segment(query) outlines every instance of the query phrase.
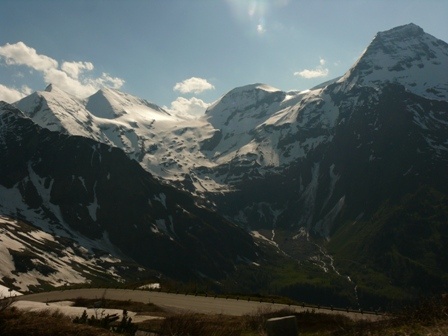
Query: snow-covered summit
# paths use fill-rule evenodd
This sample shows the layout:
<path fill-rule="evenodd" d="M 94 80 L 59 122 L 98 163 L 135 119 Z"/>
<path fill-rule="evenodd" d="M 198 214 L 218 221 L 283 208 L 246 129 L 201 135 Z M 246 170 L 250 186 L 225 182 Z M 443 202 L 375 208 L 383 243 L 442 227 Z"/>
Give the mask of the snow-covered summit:
<path fill-rule="evenodd" d="M 358 60 L 351 68 L 338 82 L 343 84 L 344 89 L 349 89 L 356 85 L 365 86 L 371 86 L 387 82 L 403 85 L 407 90 L 416 94 L 430 99 L 443 100 L 448 100 L 448 44 L 424 32 L 422 28 L 412 23 L 397 27 L 377 34 Z"/>
<path fill-rule="evenodd" d="M 255 84 L 250 84 L 239 87 L 234 88 L 225 94 L 207 109 L 206 114 L 210 113 L 209 111 L 215 107 L 218 103 L 229 101 L 238 97 L 249 97 L 251 96 L 257 98 L 261 98 L 264 94 L 269 93 L 277 92 L 281 90 L 263 83 L 253 83 Z"/>
<path fill-rule="evenodd" d="M 249 84 L 238 87 L 235 88 L 229 91 L 226 95 L 233 94 L 239 94 L 244 92 L 259 91 L 271 92 L 282 91 L 274 87 L 264 83 L 252 83 L 254 84 Z"/>
<path fill-rule="evenodd" d="M 36 123 L 41 126 L 53 131 L 62 131 L 74 135 L 78 135 L 87 137 L 91 137 L 92 131 L 99 131 L 92 123 L 92 117 L 89 112 L 85 109 L 84 102 L 76 97 L 62 90 L 54 85 L 49 84 L 44 91 L 37 91 L 13 104 L 22 111 Z"/>
<path fill-rule="evenodd" d="M 236 129 L 246 128 L 244 120 L 264 118 L 275 110 L 269 107 L 274 103 L 278 103 L 282 101 L 287 94 L 271 86 L 264 84 L 257 83 L 236 88 L 230 91 L 209 107 L 205 113 L 205 117 L 214 127 L 222 129 L 226 127 Z M 235 127 L 238 123 L 240 127 Z M 248 129 L 243 130 L 247 131 Z"/>
<path fill-rule="evenodd" d="M 381 38 L 385 40 L 389 40 L 391 42 L 399 42 L 407 39 L 411 39 L 416 37 L 423 36 L 425 33 L 423 29 L 417 25 L 413 23 L 409 23 L 404 25 L 395 27 L 386 31 L 376 33 L 376 38 Z"/>
<path fill-rule="evenodd" d="M 260 90 L 268 92 L 274 92 L 281 91 L 279 89 L 269 85 L 262 83 L 254 83 L 256 84 L 251 84 L 240 87 L 233 90 L 231 91 L 245 91 Z"/>
<path fill-rule="evenodd" d="M 97 117 L 109 119 L 114 119 L 126 115 L 131 115 L 131 117 L 136 117 L 138 116 L 150 120 L 168 119 L 172 116 L 160 107 L 145 100 L 120 91 L 108 88 L 105 88 L 98 91 L 87 99 L 86 107 L 91 113 Z"/>
<path fill-rule="evenodd" d="M 220 157 L 219 161 L 222 162 L 232 157 L 243 147 L 249 144 L 253 139 L 254 131 L 256 127 L 264 122 L 273 114 L 278 111 L 282 102 L 286 98 L 286 93 L 268 85 L 257 83 L 236 88 L 230 91 L 208 108 L 205 114 L 204 119 L 215 129 L 214 142 L 214 146 L 207 146 L 210 155 L 216 158 Z M 219 137 L 220 141 L 216 141 Z"/>

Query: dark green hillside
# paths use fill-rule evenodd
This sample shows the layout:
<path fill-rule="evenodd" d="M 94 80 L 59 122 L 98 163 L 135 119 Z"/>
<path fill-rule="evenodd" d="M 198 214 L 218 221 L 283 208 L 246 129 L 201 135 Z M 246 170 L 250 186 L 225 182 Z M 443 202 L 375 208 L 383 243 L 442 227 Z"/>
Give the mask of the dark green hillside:
<path fill-rule="evenodd" d="M 392 205 L 386 202 L 368 221 L 357 221 L 344 225 L 334 234 L 327 247 L 335 257 L 336 265 L 347 273 L 358 286 L 360 302 L 366 305 L 380 305 L 383 301 L 396 302 L 440 292 L 448 288 L 448 251 L 446 247 L 448 240 L 448 198 L 443 194 L 431 188 L 421 187 L 417 192 L 405 195 L 398 204 Z"/>

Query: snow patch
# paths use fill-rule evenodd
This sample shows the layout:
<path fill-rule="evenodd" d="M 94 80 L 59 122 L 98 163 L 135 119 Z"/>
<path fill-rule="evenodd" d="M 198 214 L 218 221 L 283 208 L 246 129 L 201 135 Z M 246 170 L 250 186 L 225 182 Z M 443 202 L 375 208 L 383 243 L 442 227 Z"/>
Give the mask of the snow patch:
<path fill-rule="evenodd" d="M 160 195 L 154 195 L 154 198 L 153 199 L 160 202 L 167 210 L 166 199 L 166 195 L 163 193 L 158 194 Z"/>
<path fill-rule="evenodd" d="M 17 291 L 11 289 L 2 285 L 0 285 L 0 300 L 6 298 L 19 296 L 23 295 L 23 294 Z"/>
<path fill-rule="evenodd" d="M 154 289 L 160 289 L 161 287 L 160 283 L 148 283 L 150 284 L 143 285 L 137 288 L 140 289 L 151 289 L 149 290 Z"/>

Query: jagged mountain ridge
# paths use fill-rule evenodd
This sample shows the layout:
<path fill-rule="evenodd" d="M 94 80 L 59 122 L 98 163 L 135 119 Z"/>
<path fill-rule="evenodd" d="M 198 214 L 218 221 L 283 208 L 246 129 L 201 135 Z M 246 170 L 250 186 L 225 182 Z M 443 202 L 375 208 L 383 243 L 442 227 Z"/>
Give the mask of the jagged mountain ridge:
<path fill-rule="evenodd" d="M 169 147 L 178 144 L 171 134 L 176 130 L 179 123 L 195 122 L 183 116 L 173 116 L 159 107 L 139 98 L 111 89 L 102 89 L 84 101 L 70 95 L 51 85 L 44 91 L 38 91 L 14 104 L 40 126 L 73 135 L 80 135 L 122 149 L 132 158 L 140 162 L 145 168 L 158 176 L 169 179 L 178 171 L 183 172 L 180 168 L 166 174 L 165 166 L 172 166 L 177 163 L 172 156 Z"/>
<path fill-rule="evenodd" d="M 353 169 L 346 168 L 362 164 L 366 168 L 356 174 L 361 175 L 371 170 L 380 160 L 394 162 L 394 173 L 408 176 L 413 169 L 413 178 L 422 173 L 421 183 L 426 183 L 429 176 L 437 172 L 430 166 L 444 167 L 448 151 L 446 105 L 448 62 L 448 45 L 425 33 L 417 26 L 411 24 L 378 34 L 354 66 L 340 79 L 324 87 L 283 99 L 278 110 L 250 131 L 252 138 L 247 144 L 234 150 L 223 164 L 206 172 L 215 175 L 217 170 L 231 183 L 234 190 L 234 198 L 216 195 L 215 203 L 224 205 L 220 210 L 252 228 L 255 223 L 269 227 L 280 225 L 297 229 L 302 227 L 328 237 L 338 214 L 347 207 L 349 184 L 343 184 L 345 179 L 352 180 Z M 390 180 L 391 169 L 382 168 L 385 176 L 373 175 L 368 177 L 373 181 L 389 181 L 398 184 L 400 179 Z M 355 217 L 374 208 L 380 200 L 388 195 L 377 192 L 375 206 L 356 207 L 358 213 Z M 384 71 L 383 64 L 395 67 L 404 61 L 408 70 Z M 207 113 L 223 110 L 218 101 Z M 272 93 L 266 93 L 271 95 L 271 103 L 275 105 L 278 98 Z M 366 191 L 357 190 L 352 197 L 356 200 L 358 192 L 365 195 Z M 241 108 L 239 116 L 252 113 Z M 396 159 L 404 155 L 405 151 L 407 156 L 402 162 Z M 269 110 L 265 103 L 260 109 L 265 111 Z M 414 161 L 420 165 L 421 171 L 413 165 Z M 387 157 L 382 157 L 382 153 L 394 153 Z M 376 189 L 376 182 L 371 187 Z"/>
<path fill-rule="evenodd" d="M 45 104 L 32 104 L 28 96 L 15 105 L 44 127 L 55 129 L 55 122 L 42 122 L 39 114 L 58 116 L 65 115 L 65 120 L 81 116 L 89 122 L 65 122 L 60 116 L 61 130 L 71 134 L 85 136 L 121 148 L 147 170 L 158 177 L 207 200 L 213 200 L 221 212 L 244 226 L 255 227 L 276 226 L 274 218 L 284 215 L 282 222 L 286 225 L 328 234 L 328 228 L 320 228 L 322 221 L 331 222 L 343 200 L 342 196 L 328 204 L 337 177 L 333 168 L 326 167 L 327 181 L 331 185 L 325 197 L 325 206 L 314 204 L 318 192 L 316 175 L 323 170 L 315 164 L 322 160 L 319 153 L 332 147 L 336 131 L 360 109 L 380 102 L 385 87 L 395 86 L 422 98 L 444 102 L 448 91 L 445 77 L 448 60 L 448 47 L 446 43 L 427 34 L 418 26 L 411 24 L 378 33 L 357 62 L 340 78 L 306 92 L 284 92 L 264 84 L 256 84 L 234 89 L 210 106 L 202 119 L 196 120 L 170 115 L 162 109 L 141 99 L 109 89 L 100 91 L 74 108 L 55 108 L 63 94 L 34 93 L 52 107 L 42 108 Z M 235 191 L 246 198 L 251 194 L 249 186 L 254 185 L 258 194 L 263 191 L 262 183 L 270 184 L 264 176 L 272 176 L 274 185 L 282 185 L 281 176 L 295 170 L 303 172 L 290 177 L 294 201 L 281 197 L 275 202 L 260 200 L 256 202 L 230 202 L 233 206 L 222 207 L 223 199 Z M 444 116 L 438 111 L 429 116 L 422 114 L 421 105 L 412 104 L 413 122 L 425 131 L 427 121 L 432 129 L 443 126 Z M 290 201 L 301 204 L 304 211 L 299 220 L 286 219 Z M 426 140 L 436 145 L 430 147 L 445 146 L 443 136 L 433 140 L 427 131 Z M 260 210 L 260 201 L 265 210 Z"/>

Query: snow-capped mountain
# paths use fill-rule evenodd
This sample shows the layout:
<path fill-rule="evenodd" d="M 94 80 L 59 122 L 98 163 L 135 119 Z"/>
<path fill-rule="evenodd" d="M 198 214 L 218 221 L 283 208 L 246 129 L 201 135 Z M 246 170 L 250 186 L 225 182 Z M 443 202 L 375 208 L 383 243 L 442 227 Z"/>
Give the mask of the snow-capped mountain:
<path fill-rule="evenodd" d="M 96 250 L 101 250 L 116 258 L 130 260 L 147 268 L 181 278 L 187 278 L 199 274 L 217 278 L 230 271 L 242 260 L 255 260 L 255 246 L 249 234 L 235 225 L 226 221 L 218 215 L 195 205 L 190 195 L 161 184 L 134 161 L 129 159 L 122 150 L 86 138 L 43 129 L 11 105 L 0 103 L 0 154 L 2 158 L 0 165 L 0 213 L 9 217 L 24 220 L 51 235 L 76 241 L 93 255 Z M 222 240 L 221 236 L 233 236 L 232 240 Z"/>
<path fill-rule="evenodd" d="M 44 91 L 36 92 L 24 98 L 17 102 L 18 108 L 32 118 L 35 123 L 52 131 L 63 131 L 69 134 L 87 137 L 93 137 L 98 141 L 101 133 L 96 123 L 93 123 L 92 117 L 85 108 L 83 102 L 76 98 L 52 85 L 49 85 Z"/>
<path fill-rule="evenodd" d="M 15 105 L 35 122 L 39 125 L 50 130 L 63 132 L 72 135 L 77 135 L 89 138 L 99 142 L 123 149 L 130 157 L 141 163 L 144 168 L 156 175 L 167 179 L 176 178 L 176 174 L 185 174 L 185 169 L 179 162 L 184 156 L 177 151 L 173 153 L 172 148 L 176 147 L 183 143 L 182 134 L 176 135 L 179 131 L 179 124 L 187 127 L 191 123 L 194 129 L 200 128 L 201 123 L 196 122 L 193 118 L 184 116 L 173 116 L 159 107 L 142 99 L 111 89 L 102 89 L 84 101 L 78 99 L 51 85 L 44 91 L 35 92 L 31 95 L 20 100 Z M 186 161 L 195 161 L 192 154 Z M 191 137 L 195 135 L 186 134 Z"/>
<path fill-rule="evenodd" d="M 254 84 L 233 89 L 211 105 L 202 118 L 174 115 L 151 103 L 116 90 L 102 89 L 83 102 L 54 87 L 34 93 L 11 106 L 1 105 L 0 149 L 8 159 L 3 161 L 0 176 L 0 213 L 38 223 L 50 222 L 55 234 L 73 236 L 72 229 L 96 241 L 109 242 L 146 267 L 175 272 L 164 263 L 149 256 L 144 247 L 129 243 L 135 240 L 181 259 L 190 253 L 182 273 L 193 269 L 205 274 L 219 274 L 216 260 L 228 260 L 224 263 L 229 270 L 235 260 L 255 260 L 253 240 L 229 222 L 235 223 L 257 236 L 260 232 L 286 255 L 296 257 L 306 246 L 314 246 L 314 261 L 324 255 L 329 262 L 323 269 L 332 269 L 340 276 L 331 258 L 324 250 L 321 239 L 333 241 L 354 229 L 350 225 L 361 222 L 371 223 L 385 203 L 394 206 L 404 203 L 422 187 L 432 195 L 448 195 L 448 48 L 446 43 L 426 33 L 418 26 L 411 24 L 378 33 L 355 64 L 342 76 L 303 92 L 284 92 L 265 84 Z M 199 267 L 193 266 L 191 259 L 201 259 L 201 253 L 210 254 Z M 39 146 L 34 146 L 29 134 L 39 134 Z M 123 204 L 128 208 L 125 216 L 116 209 Z M 193 235 L 190 231 L 195 221 L 201 223 Z M 448 270 L 437 264 L 444 275 Z M 47 132 L 41 126 L 57 133 Z M 120 171 L 111 171 L 112 165 Z M 25 137 L 29 144 L 23 145 Z"/>
<path fill-rule="evenodd" d="M 128 123 L 149 124 L 155 120 L 159 120 L 174 119 L 171 115 L 156 105 L 148 102 L 148 101 L 134 97 L 116 90 L 106 88 L 99 91 L 87 99 L 86 109 L 98 118 L 113 119 L 119 119 L 124 116 L 123 121 L 127 121 Z"/>
<path fill-rule="evenodd" d="M 360 167 L 366 165 L 358 174 L 366 173 L 381 162 L 394 162 L 408 150 L 408 158 L 395 164 L 395 169 L 408 178 L 412 170 L 417 175 L 417 162 L 433 162 L 434 167 L 440 167 L 446 159 L 448 147 L 446 106 L 448 87 L 448 45 L 424 32 L 412 23 L 377 35 L 361 57 L 346 74 L 336 81 L 303 93 L 286 93 L 259 85 L 245 87 L 233 90 L 209 108 L 205 115 L 216 130 L 206 144 L 206 149 L 213 154 L 215 166 L 201 170 L 196 168 L 195 173 L 230 185 L 233 197 L 217 195 L 212 198 L 222 212 L 250 227 L 271 226 L 304 227 L 328 237 L 337 216 L 348 206 L 349 196 L 347 186 L 341 187 L 344 179 L 353 179 L 352 165 Z M 397 151 L 389 158 L 384 156 L 393 149 Z M 235 126 L 243 124 L 244 132 Z M 368 209 L 359 209 L 357 216 Z M 292 209 L 301 209 L 299 215 Z M 384 173 L 391 173 L 389 168 Z"/>
<path fill-rule="evenodd" d="M 347 137 L 347 131 L 359 134 L 348 146 L 364 149 L 369 162 L 380 158 L 374 145 L 382 127 L 389 127 L 391 121 L 385 120 L 380 124 L 385 98 L 390 96 L 390 90 L 398 90 L 396 99 L 404 99 L 402 108 L 407 111 L 401 118 L 412 119 L 409 126 L 417 132 L 414 137 L 422 137 L 429 151 L 436 153 L 439 157 L 446 152 L 446 137 L 438 130 L 444 128 L 446 117 L 442 112 L 448 90 L 447 81 L 448 47 L 446 43 L 426 33 L 418 26 L 411 24 L 378 33 L 359 59 L 344 76 L 304 92 L 284 92 L 264 84 L 256 84 L 234 89 L 210 106 L 201 120 L 171 115 L 159 107 L 144 100 L 110 89 L 101 90 L 82 103 L 55 88 L 33 94 L 14 104 L 41 126 L 75 135 L 79 135 L 123 149 L 131 158 L 136 160 L 148 171 L 158 177 L 207 200 L 213 200 L 224 214 L 243 225 L 251 227 L 276 225 L 279 220 L 286 225 L 313 230 L 328 237 L 332 222 L 343 206 L 347 195 L 341 194 L 335 199 L 334 188 L 342 181 L 335 158 L 323 172 L 322 161 L 331 155 L 331 150 L 346 151 L 334 147 Z M 274 187 L 281 190 L 268 192 L 277 200 L 250 199 L 249 195 L 265 193 L 272 178 Z M 302 207 L 302 216 L 292 219 L 287 213 L 292 204 Z M 286 194 L 281 186 L 286 182 L 292 190 Z M 326 191 L 320 190 L 322 177 Z M 316 204 L 319 197 L 324 199 L 321 205 Z M 398 113 L 392 110 L 387 118 Z"/>
<path fill-rule="evenodd" d="M 442 154 L 446 148 L 445 136 L 434 130 L 444 126 L 445 117 L 439 107 L 428 113 L 414 98 L 431 100 L 433 106 L 446 102 L 448 89 L 447 83 L 448 45 L 428 34 L 413 23 L 378 33 L 359 59 L 343 76 L 304 92 L 284 92 L 264 84 L 249 85 L 232 90 L 210 106 L 201 120 L 172 115 L 152 103 L 115 90 L 104 89 L 81 102 L 55 88 L 33 94 L 14 104 L 41 126 L 75 135 L 81 135 L 122 149 L 155 176 L 203 198 L 216 202 L 217 208 L 233 220 L 250 227 L 272 226 L 273 214 L 279 219 L 288 212 L 289 202 L 300 201 L 303 213 L 298 219 L 281 221 L 298 228 L 303 227 L 328 235 L 330 229 L 322 222 L 331 223 L 344 204 L 344 195 L 330 203 L 338 179 L 336 161 L 323 173 L 321 165 L 325 151 L 327 156 L 349 124 L 374 107 L 382 105 L 387 90 L 393 87 L 409 97 L 405 107 L 412 122 L 423 133 L 430 150 Z M 248 199 L 252 192 L 248 185 L 262 189 L 269 179 L 275 179 L 274 185 L 281 186 L 286 175 L 289 182 L 293 199 L 285 201 L 286 193 L 275 202 Z M 371 113 L 361 120 L 370 120 L 363 130 L 350 130 L 359 133 L 355 148 L 366 147 L 374 139 L 361 139 L 367 131 L 379 134 L 378 113 Z M 323 174 L 327 175 L 326 179 L 330 186 L 326 192 L 324 209 L 316 205 L 319 189 L 318 177 Z M 228 201 L 230 194 L 248 198 L 247 204 L 236 197 L 238 205 Z M 370 149 L 369 162 L 378 156 Z M 224 210 L 220 204 L 232 204 L 230 209 Z M 227 201 L 220 200 L 223 191 Z M 264 203 L 265 212 L 258 208 Z"/>
<path fill-rule="evenodd" d="M 448 88 L 446 66 L 448 59 L 448 50 L 447 43 L 425 33 L 423 29 L 414 24 L 408 24 L 377 34 L 369 46 L 354 65 L 338 82 L 345 84 L 341 88 L 346 90 L 355 85 L 369 86 L 374 87 L 383 83 L 395 83 L 403 86 L 409 91 L 415 94 L 429 99 L 440 100 L 448 100 L 447 94 Z"/>

